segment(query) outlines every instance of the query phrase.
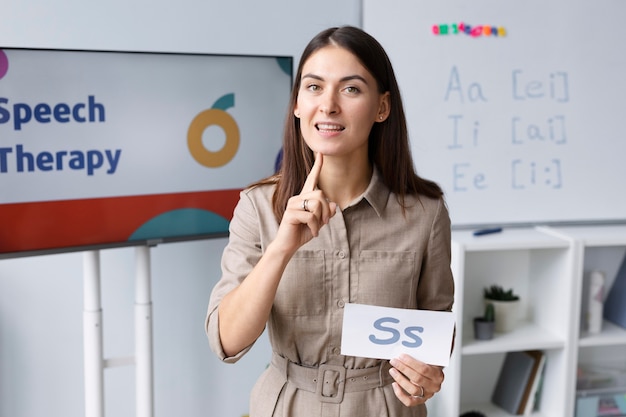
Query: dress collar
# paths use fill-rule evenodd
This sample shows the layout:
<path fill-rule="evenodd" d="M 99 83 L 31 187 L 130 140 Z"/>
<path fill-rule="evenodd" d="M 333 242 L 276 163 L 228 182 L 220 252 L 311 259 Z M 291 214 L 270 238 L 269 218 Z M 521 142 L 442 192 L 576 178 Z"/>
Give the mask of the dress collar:
<path fill-rule="evenodd" d="M 374 166 L 372 172 L 372 176 L 369 184 L 364 193 L 351 204 L 348 207 L 356 205 L 362 200 L 366 200 L 375 211 L 380 218 L 384 212 L 389 196 L 390 191 L 384 183 L 376 166 Z"/>

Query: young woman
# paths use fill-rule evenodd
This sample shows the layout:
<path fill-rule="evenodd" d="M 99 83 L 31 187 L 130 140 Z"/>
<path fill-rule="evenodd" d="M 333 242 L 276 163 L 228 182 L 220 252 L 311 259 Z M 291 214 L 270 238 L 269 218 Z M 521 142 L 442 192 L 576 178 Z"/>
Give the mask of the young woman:
<path fill-rule="evenodd" d="M 250 399 L 251 417 L 368 416 L 426 416 L 425 402 L 439 391 L 444 378 L 442 369 L 403 355 L 390 361 L 340 355 L 343 306 L 349 302 L 399 308 L 450 311 L 453 303 L 453 282 L 450 266 L 450 222 L 442 191 L 437 184 L 419 177 L 414 171 L 402 102 L 392 66 L 383 48 L 374 38 L 358 28 L 346 26 L 322 31 L 305 47 L 296 76 L 284 133 L 281 171 L 243 191 L 230 225 L 230 237 L 222 259 L 222 278 L 212 291 L 205 328 L 213 351 L 225 362 L 235 362 L 247 352 L 266 327 L 274 353 L 270 365 L 255 385 Z"/>

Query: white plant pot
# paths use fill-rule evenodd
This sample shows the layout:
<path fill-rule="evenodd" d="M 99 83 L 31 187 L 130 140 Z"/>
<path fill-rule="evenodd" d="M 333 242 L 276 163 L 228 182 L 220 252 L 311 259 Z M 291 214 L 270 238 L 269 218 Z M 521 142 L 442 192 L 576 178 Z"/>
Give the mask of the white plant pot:
<path fill-rule="evenodd" d="M 495 332 L 500 333 L 504 333 L 512 331 L 517 326 L 519 319 L 519 310 L 520 300 L 512 301 L 503 301 L 484 299 L 485 304 L 490 303 L 494 304 L 495 316 Z"/>

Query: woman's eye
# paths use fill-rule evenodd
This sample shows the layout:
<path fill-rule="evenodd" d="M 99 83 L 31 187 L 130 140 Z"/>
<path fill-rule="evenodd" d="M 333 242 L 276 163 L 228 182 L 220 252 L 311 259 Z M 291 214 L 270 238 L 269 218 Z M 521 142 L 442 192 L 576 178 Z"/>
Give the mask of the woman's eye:
<path fill-rule="evenodd" d="M 360 91 L 357 87 L 353 86 L 348 86 L 350 87 L 346 87 L 345 90 L 347 93 L 354 94 L 358 93 Z"/>
<path fill-rule="evenodd" d="M 316 92 L 320 90 L 321 89 L 319 85 L 313 84 L 311 84 L 307 86 L 307 89 L 313 92 Z"/>

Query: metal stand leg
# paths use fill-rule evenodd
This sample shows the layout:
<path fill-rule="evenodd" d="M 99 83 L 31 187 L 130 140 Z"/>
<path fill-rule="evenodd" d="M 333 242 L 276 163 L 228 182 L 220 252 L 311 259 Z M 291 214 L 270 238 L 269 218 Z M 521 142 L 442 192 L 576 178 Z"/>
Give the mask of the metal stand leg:
<path fill-rule="evenodd" d="M 152 353 L 153 349 L 151 288 L 150 252 L 148 247 L 143 246 L 136 249 L 136 284 L 135 307 L 135 350 L 136 372 L 136 417 L 153 417 L 153 362 Z"/>
<path fill-rule="evenodd" d="M 137 247 L 135 255 L 135 356 L 128 358 L 121 358 L 103 359 L 103 348 L 102 316 L 100 282 L 100 251 L 93 251 L 85 252 L 83 260 L 84 272 L 84 310 L 83 314 L 85 387 L 85 417 L 104 417 L 104 369 L 117 366 L 136 365 L 136 417 L 153 417 L 154 411 L 153 390 L 152 325 L 151 280 L 149 247 Z"/>
<path fill-rule="evenodd" d="M 104 402 L 103 371 L 104 367 L 103 356 L 102 315 L 100 285 L 100 259 L 98 251 L 84 252 L 83 262 L 84 282 L 84 303 L 83 320 L 84 354 L 85 400 L 85 417 L 104 417 Z"/>

